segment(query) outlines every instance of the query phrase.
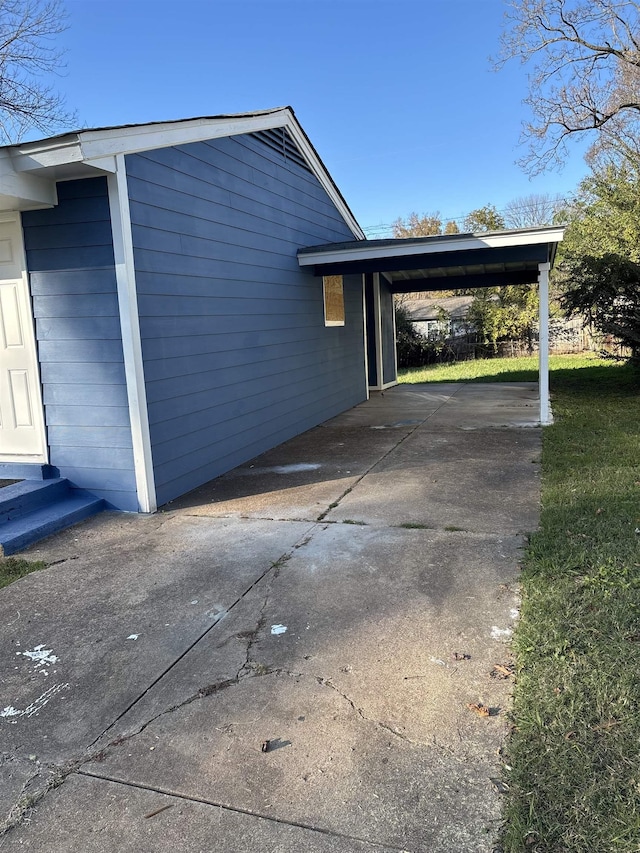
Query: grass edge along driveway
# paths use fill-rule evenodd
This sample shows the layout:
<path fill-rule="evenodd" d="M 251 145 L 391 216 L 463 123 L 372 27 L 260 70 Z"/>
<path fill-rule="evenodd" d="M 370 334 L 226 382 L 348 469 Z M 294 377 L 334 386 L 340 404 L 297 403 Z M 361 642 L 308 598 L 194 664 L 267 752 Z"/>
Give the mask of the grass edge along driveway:
<path fill-rule="evenodd" d="M 513 640 L 517 677 L 514 690 L 513 731 L 504 753 L 505 821 L 501 842 L 504 853 L 622 853 L 640 852 L 640 508 L 640 370 L 590 357 L 558 356 L 551 359 L 551 387 L 555 424 L 544 429 L 542 464 L 542 510 L 540 528 L 531 536 L 521 575 L 522 605 L 520 621 Z M 536 381 L 536 359 L 498 359 L 403 372 L 402 381 Z"/>

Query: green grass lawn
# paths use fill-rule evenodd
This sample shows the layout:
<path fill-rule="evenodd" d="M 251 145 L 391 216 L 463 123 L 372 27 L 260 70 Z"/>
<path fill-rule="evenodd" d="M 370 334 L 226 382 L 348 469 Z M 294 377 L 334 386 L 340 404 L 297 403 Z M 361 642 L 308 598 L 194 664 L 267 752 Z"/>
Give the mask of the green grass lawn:
<path fill-rule="evenodd" d="M 46 567 L 45 563 L 41 561 L 28 561 L 21 558 L 9 557 L 0 557 L 0 588 L 1 588 L 26 575 L 33 571 L 39 570 Z"/>
<path fill-rule="evenodd" d="M 531 357 L 484 359 L 400 370 L 398 378 L 400 383 L 457 382 L 538 381 L 538 359 L 536 355 Z M 605 361 L 594 355 L 585 355 L 551 356 L 549 362 L 551 371 L 583 369 L 585 367 L 610 366 L 611 362 Z"/>
<path fill-rule="evenodd" d="M 640 370 L 592 358 L 559 357 L 551 359 L 551 390 L 555 424 L 544 429 L 542 463 L 542 511 L 540 527 L 531 537 L 521 576 L 523 604 L 513 644 L 517 669 L 513 716 L 513 731 L 505 753 L 505 780 L 510 788 L 505 800 L 505 825 L 502 843 L 505 853 L 638 853 L 640 846 L 640 533 Z M 413 381 L 464 381 L 535 380 L 536 360 L 518 359 L 469 362 L 420 372 Z"/>

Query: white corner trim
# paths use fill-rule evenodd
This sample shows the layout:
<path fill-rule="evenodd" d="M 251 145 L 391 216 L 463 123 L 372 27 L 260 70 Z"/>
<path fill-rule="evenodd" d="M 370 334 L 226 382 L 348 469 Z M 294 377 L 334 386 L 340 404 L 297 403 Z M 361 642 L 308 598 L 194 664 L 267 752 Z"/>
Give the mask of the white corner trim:
<path fill-rule="evenodd" d="M 379 273 L 373 273 L 374 308 L 376 347 L 377 381 L 377 387 L 384 388 L 384 352 L 383 354 L 384 343 L 382 331 L 382 312 L 380 288 L 380 277 Z"/>
<path fill-rule="evenodd" d="M 128 190 L 124 155 L 116 155 L 116 172 L 107 176 L 115 261 L 115 266 L 126 381 L 132 436 L 135 474 L 139 511 L 147 513 L 155 512 L 157 504 L 153 469 L 139 320 Z"/>
<path fill-rule="evenodd" d="M 370 399 L 369 378 L 368 339 L 367 322 L 366 284 L 366 277 L 363 272 L 360 277 L 361 278 L 362 296 L 362 309 L 363 331 L 364 361 L 364 373 L 366 393 L 367 394 L 366 399 Z"/>

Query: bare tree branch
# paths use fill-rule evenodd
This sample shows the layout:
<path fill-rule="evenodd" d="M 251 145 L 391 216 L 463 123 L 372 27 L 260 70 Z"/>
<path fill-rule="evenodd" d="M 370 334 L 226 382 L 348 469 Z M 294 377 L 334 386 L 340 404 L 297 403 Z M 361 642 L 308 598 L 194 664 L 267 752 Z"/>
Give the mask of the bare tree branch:
<path fill-rule="evenodd" d="M 64 100 L 49 81 L 50 76 L 58 75 L 64 70 L 63 53 L 56 45 L 56 38 L 67 28 L 66 15 L 59 0 L 0 0 L 0 140 L 6 143 L 16 142 L 29 130 L 34 128 L 44 133 L 49 133 L 75 122 L 75 116 L 65 109 Z"/>
<path fill-rule="evenodd" d="M 503 34 L 501 56 L 495 64 L 497 69 L 513 58 L 531 66 L 529 94 L 525 101 L 531 109 L 532 118 L 524 126 L 523 135 L 529 149 L 521 162 L 531 174 L 562 164 L 567 155 L 567 141 L 572 137 L 592 136 L 595 142 L 590 156 L 627 157 L 634 152 L 628 140 L 640 137 L 640 4 L 634 0 L 512 0 L 506 16 L 507 26 Z"/>

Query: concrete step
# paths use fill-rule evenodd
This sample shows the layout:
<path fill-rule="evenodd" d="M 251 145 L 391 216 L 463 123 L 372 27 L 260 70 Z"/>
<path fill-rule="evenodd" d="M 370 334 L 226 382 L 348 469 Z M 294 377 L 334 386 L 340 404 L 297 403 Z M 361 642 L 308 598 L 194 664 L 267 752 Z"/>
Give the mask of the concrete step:
<path fill-rule="evenodd" d="M 0 503 L 5 504 L 2 514 L 4 520 L 0 527 L 0 554 L 5 556 L 15 553 L 44 538 L 68 527 L 104 509 L 104 501 L 87 492 L 71 489 L 67 480 L 40 481 L 35 484 L 41 488 L 24 488 L 25 483 L 18 483 L 0 490 Z M 14 489 L 21 492 L 15 495 L 16 501 L 4 497 L 3 493 Z M 22 501 L 23 512 L 16 512 L 16 505 Z"/>
<path fill-rule="evenodd" d="M 47 464 L 27 463 L 0 463 L 0 479 L 18 479 L 41 480 L 55 478 L 59 470 Z"/>
<path fill-rule="evenodd" d="M 25 480 L 0 489 L 0 525 L 47 505 L 51 504 L 68 496 L 69 492 L 69 482 L 63 478 L 58 478 L 47 480 Z"/>

